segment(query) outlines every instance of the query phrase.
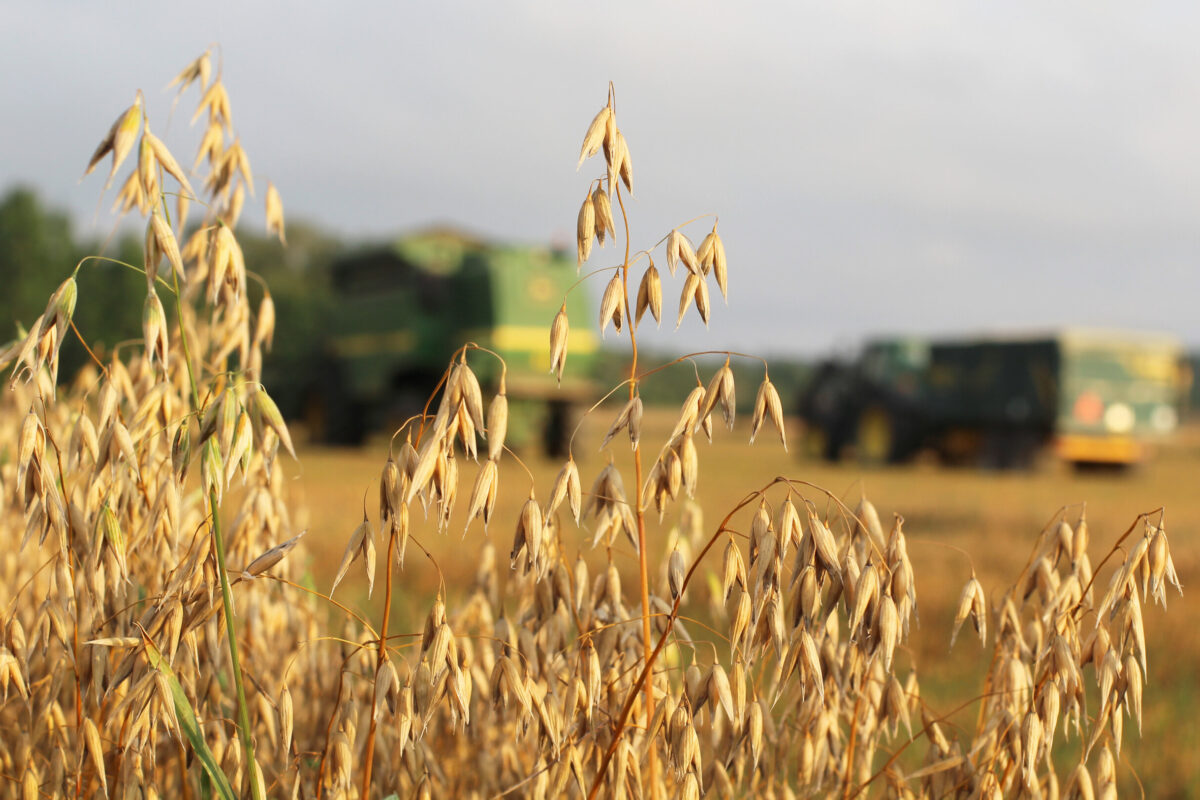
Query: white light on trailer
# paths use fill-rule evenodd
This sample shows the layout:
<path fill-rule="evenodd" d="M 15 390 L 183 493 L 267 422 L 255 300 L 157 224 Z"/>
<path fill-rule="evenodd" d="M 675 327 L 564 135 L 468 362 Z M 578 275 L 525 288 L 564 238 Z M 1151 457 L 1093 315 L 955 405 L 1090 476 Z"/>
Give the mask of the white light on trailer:
<path fill-rule="evenodd" d="M 1104 422 L 1106 429 L 1111 432 L 1121 434 L 1130 432 L 1134 428 L 1135 418 L 1133 410 L 1127 403 L 1117 402 L 1108 406 L 1104 413 Z"/>

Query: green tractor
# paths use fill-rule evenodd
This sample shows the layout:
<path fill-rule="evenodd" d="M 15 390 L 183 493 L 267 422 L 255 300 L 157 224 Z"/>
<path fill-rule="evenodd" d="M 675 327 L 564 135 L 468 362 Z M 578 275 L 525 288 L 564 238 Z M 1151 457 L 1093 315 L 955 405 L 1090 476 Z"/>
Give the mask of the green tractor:
<path fill-rule="evenodd" d="M 892 463 L 907 461 L 921 451 L 932 451 L 947 463 L 1013 468 L 1029 467 L 1041 453 L 1051 450 L 1063 461 L 1079 465 L 1129 466 L 1144 459 L 1152 442 L 1174 431 L 1190 380 L 1180 344 L 1171 336 L 1128 332 L 1068 329 L 1045 335 L 932 341 L 914 338 L 877 339 L 869 343 L 854 363 L 829 361 L 819 366 L 800 397 L 799 411 L 806 424 L 806 450 L 812 455 L 832 460 L 851 454 L 863 462 Z"/>
<path fill-rule="evenodd" d="M 577 279 L 574 260 L 548 248 L 508 246 L 484 243 L 452 230 L 435 229 L 401 239 L 391 246 L 362 250 L 337 260 L 331 267 L 331 288 L 319 365 L 304 393 L 303 418 L 315 440 L 338 444 L 359 444 L 370 430 L 393 430 L 423 408 L 457 349 L 470 341 L 499 355 L 507 365 L 506 388 L 510 409 L 507 442 L 519 448 L 538 441 L 549 454 L 563 453 L 582 402 L 593 396 L 592 374 L 598 347 L 597 336 L 583 324 L 572 328 L 568 344 L 569 368 L 560 386 L 550 371 L 549 325 L 564 302 L 571 319 L 590 319 L 592 312 L 583 289 L 570 291 Z M 479 349 L 468 354 L 468 361 L 483 386 L 495 388 L 501 372 L 500 361 Z"/>

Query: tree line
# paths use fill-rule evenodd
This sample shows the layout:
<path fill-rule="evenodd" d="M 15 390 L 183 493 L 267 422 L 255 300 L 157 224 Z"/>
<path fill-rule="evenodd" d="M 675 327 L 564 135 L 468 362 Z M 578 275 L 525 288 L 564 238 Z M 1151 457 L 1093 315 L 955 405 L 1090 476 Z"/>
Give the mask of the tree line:
<path fill-rule="evenodd" d="M 0 200 L 0 281 L 5 288 L 0 294 L 0 348 L 17 338 L 45 309 L 48 298 L 79 263 L 84 262 L 77 276 L 79 301 L 73 319 L 79 335 L 70 332 L 61 352 L 61 374 L 66 380 L 91 358 L 80 342 L 80 336 L 102 361 L 120 347 L 141 346 L 141 316 L 145 294 L 143 232 L 123 227 L 111 232 L 79 233 L 67 212 L 47 206 L 32 188 L 21 186 L 9 189 Z M 328 267 L 345 246 L 339 239 L 313 226 L 297 223 L 290 225 L 286 249 L 274 237 L 238 230 L 248 269 L 264 279 L 247 287 L 256 308 L 265 284 L 270 287 L 278 318 L 274 350 L 263 379 L 277 384 L 290 402 L 298 387 L 292 385 L 296 367 L 320 346 L 320 321 L 323 305 L 328 302 Z"/>

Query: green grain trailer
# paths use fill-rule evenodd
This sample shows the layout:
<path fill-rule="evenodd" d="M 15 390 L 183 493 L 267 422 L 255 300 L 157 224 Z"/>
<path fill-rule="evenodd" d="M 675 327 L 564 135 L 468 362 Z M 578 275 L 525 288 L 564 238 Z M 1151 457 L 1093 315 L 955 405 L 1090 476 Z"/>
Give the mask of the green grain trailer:
<path fill-rule="evenodd" d="M 325 327 L 321 369 L 307 391 L 304 416 L 316 438 L 332 443 L 357 444 L 369 430 L 398 426 L 407 416 L 419 412 L 437 384 L 455 350 L 470 341 L 500 355 L 507 364 L 506 387 L 510 404 L 509 443 L 517 447 L 539 438 L 550 453 L 562 451 L 580 403 L 591 397 L 597 338 L 585 323 L 593 315 L 582 287 L 568 292 L 577 280 L 574 260 L 548 248 L 487 244 L 450 230 L 435 230 L 401 239 L 392 246 L 360 251 L 338 260 L 331 268 L 332 300 Z M 549 370 L 549 330 L 552 319 L 565 301 L 572 322 L 567 370 L 560 387 Z M 474 351 L 467 360 L 485 388 L 495 388 L 501 363 L 484 352 Z"/>
<path fill-rule="evenodd" d="M 1179 342 L 1171 336 L 1129 332 L 1068 329 L 1045 335 L 979 338 L 965 340 L 881 339 L 870 342 L 855 363 L 823 363 L 800 398 L 800 412 L 807 424 L 809 451 L 832 460 L 852 451 L 863 461 L 902 462 L 925 450 L 934 450 L 944 461 L 1002 467 L 1028 467 L 1041 452 L 1052 448 L 1062 460 L 1078 464 L 1130 465 L 1144 459 L 1148 445 L 1174 431 L 1190 379 Z"/>

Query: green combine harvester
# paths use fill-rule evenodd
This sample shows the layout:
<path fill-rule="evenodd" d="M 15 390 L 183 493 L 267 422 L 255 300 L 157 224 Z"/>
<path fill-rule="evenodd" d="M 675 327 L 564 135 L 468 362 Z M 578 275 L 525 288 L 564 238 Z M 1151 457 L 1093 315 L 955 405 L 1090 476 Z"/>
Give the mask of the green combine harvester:
<path fill-rule="evenodd" d="M 582 287 L 569 291 L 577 279 L 574 259 L 548 248 L 508 246 L 481 242 L 456 231 L 438 229 L 400 239 L 394 245 L 359 251 L 337 261 L 331 268 L 332 297 L 325 329 L 318 379 L 305 390 L 303 417 L 315 439 L 336 444 L 358 444 L 369 431 L 393 429 L 421 410 L 443 375 L 455 350 L 470 341 L 499 354 L 507 364 L 506 385 L 510 414 L 507 441 L 516 448 L 539 442 L 552 455 L 563 452 L 583 402 L 593 396 L 592 376 L 598 348 L 597 336 L 586 323 L 593 313 Z M 572 323 L 567 370 L 560 386 L 550 371 L 549 334 L 551 322 L 564 302 Z M 476 350 L 467 359 L 485 389 L 497 385 L 502 365 L 492 355 Z"/>
<path fill-rule="evenodd" d="M 1144 459 L 1152 443 L 1174 432 L 1191 379 L 1180 343 L 1171 336 L 1144 333 L 1069 329 L 1046 335 L 935 341 L 903 337 L 871 340 L 854 363 L 828 361 L 819 366 L 800 396 L 799 412 L 806 424 L 806 452 L 832 461 L 851 454 L 867 463 L 899 463 L 931 450 L 947 463 L 1004 468 L 1029 468 L 1041 454 L 1051 449 L 1061 460 L 1078 465 L 1130 466 Z"/>

